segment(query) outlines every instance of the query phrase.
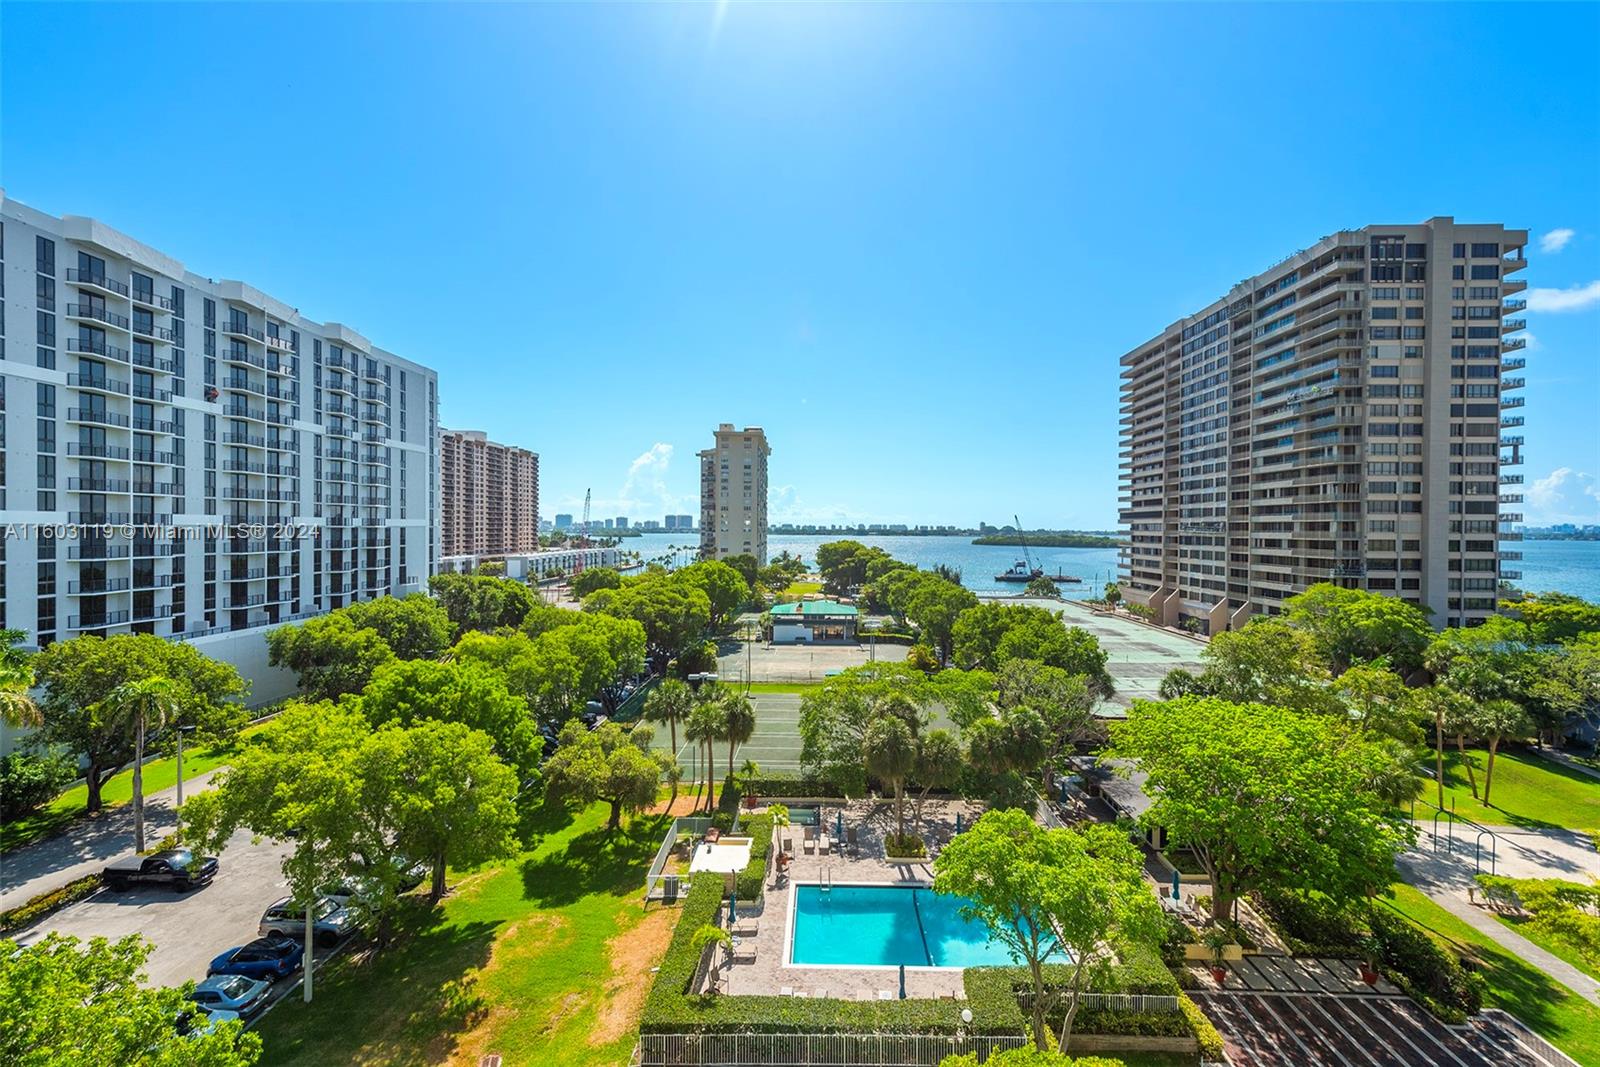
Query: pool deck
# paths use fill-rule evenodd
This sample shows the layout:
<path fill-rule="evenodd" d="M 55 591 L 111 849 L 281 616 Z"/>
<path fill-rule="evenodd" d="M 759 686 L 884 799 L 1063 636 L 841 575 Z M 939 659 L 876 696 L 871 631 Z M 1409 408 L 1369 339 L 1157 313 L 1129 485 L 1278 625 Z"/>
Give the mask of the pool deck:
<path fill-rule="evenodd" d="M 774 888 L 774 870 L 769 871 L 761 908 L 737 903 L 738 929 L 754 919 L 754 936 L 741 935 L 735 962 L 729 964 L 727 954 L 719 954 L 719 987 L 726 993 L 742 995 L 782 995 L 786 988 L 794 995 L 823 996 L 838 999 L 878 999 L 886 991 L 892 999 L 899 996 L 899 970 L 893 967 L 790 966 L 787 961 L 792 886 L 798 883 L 879 884 L 903 882 L 932 883 L 933 873 L 930 860 L 890 861 L 883 857 L 883 838 L 894 829 L 893 803 L 864 800 L 843 807 L 844 826 L 856 825 L 861 843 L 853 857 L 831 841 L 839 806 L 823 806 L 821 826 L 830 836 L 830 853 L 804 852 L 802 827 L 791 827 L 785 832 L 794 842 L 794 858 L 786 885 Z M 959 801 L 928 801 L 924 808 L 923 835 L 935 852 L 954 836 L 958 812 L 967 827 L 982 813 L 983 806 Z M 906 968 L 906 991 L 909 998 L 964 998 L 961 968 Z M 751 941 L 755 948 L 753 961 L 745 958 Z M 908 825 L 914 808 L 907 798 Z"/>

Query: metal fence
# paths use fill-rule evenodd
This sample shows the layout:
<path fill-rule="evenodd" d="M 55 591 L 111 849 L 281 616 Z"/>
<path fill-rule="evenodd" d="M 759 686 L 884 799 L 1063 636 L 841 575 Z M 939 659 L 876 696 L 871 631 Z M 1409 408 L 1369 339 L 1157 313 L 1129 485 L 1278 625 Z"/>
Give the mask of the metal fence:
<path fill-rule="evenodd" d="M 1086 992 L 1079 996 L 1079 1007 L 1083 1010 L 1101 1010 L 1121 1012 L 1143 1012 L 1169 1014 L 1180 1011 L 1179 999 L 1176 995 L 1109 994 Z M 1033 998 L 1032 991 L 1024 990 L 1017 993 L 1018 1003 L 1025 1011 L 1031 1009 Z M 1057 999 L 1057 1006 L 1065 1005 L 1064 999 Z"/>
<path fill-rule="evenodd" d="M 676 817 L 666 833 L 648 872 L 645 890 L 645 900 L 660 899 L 662 895 L 661 882 L 666 876 L 662 874 L 663 870 L 680 834 L 685 833 L 702 834 L 712 824 L 709 817 Z M 690 883 L 689 876 L 680 876 L 680 894 L 687 891 Z"/>
<path fill-rule="evenodd" d="M 955 1054 L 977 1053 L 980 1061 L 997 1052 L 1028 1044 L 1025 1035 L 975 1036 L 913 1034 L 641 1034 L 638 1061 L 642 1067 L 935 1067 L 943 1058 Z"/>

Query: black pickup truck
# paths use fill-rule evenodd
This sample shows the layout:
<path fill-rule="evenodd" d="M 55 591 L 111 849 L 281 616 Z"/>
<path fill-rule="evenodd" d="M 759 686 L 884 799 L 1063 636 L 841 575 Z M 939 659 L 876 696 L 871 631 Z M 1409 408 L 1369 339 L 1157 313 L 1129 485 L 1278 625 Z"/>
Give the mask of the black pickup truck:
<path fill-rule="evenodd" d="M 218 872 L 218 861 L 211 857 L 197 857 L 188 849 L 169 849 L 141 857 L 135 856 L 125 861 L 107 866 L 101 872 L 102 882 L 111 889 L 120 891 L 136 886 L 165 886 L 184 891 L 208 884 Z"/>

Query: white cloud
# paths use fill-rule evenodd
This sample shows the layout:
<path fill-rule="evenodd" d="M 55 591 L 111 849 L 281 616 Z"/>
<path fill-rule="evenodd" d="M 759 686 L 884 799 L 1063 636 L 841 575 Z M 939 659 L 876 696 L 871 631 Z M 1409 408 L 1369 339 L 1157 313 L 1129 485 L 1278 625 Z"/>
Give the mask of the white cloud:
<path fill-rule="evenodd" d="M 1533 525 L 1567 522 L 1584 524 L 1600 522 L 1600 482 L 1591 474 L 1564 466 L 1555 469 L 1550 474 L 1529 483 L 1525 498 L 1529 508 L 1525 519 Z"/>
<path fill-rule="evenodd" d="M 1540 239 L 1540 250 L 1545 253 L 1554 254 L 1563 250 L 1576 234 L 1572 228 L 1557 228 L 1542 235 Z"/>
<path fill-rule="evenodd" d="M 1529 311 L 1544 312 L 1564 312 L 1585 310 L 1600 303 L 1600 279 L 1583 285 L 1577 285 L 1564 289 L 1534 288 L 1527 291 L 1526 297 Z"/>

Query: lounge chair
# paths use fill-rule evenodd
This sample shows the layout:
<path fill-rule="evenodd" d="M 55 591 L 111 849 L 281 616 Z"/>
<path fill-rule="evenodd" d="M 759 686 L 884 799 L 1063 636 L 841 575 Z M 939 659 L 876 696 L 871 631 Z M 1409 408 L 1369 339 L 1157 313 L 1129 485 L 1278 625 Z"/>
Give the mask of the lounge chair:
<path fill-rule="evenodd" d="M 793 995 L 793 989 L 789 986 L 784 986 L 780 988 L 780 996 L 788 997 Z"/>
<path fill-rule="evenodd" d="M 810 830 L 805 833 L 803 840 L 803 846 L 806 854 L 815 854 L 817 843 Z"/>
<path fill-rule="evenodd" d="M 854 826 L 849 826 L 846 831 L 846 840 L 849 852 L 853 855 L 857 850 L 859 846 L 859 833 L 858 828 Z"/>
<path fill-rule="evenodd" d="M 831 842 L 828 835 L 825 833 L 820 836 L 820 844 L 819 849 L 821 855 L 829 855 Z"/>
<path fill-rule="evenodd" d="M 828 989 L 825 987 L 813 991 L 811 995 L 813 999 L 824 999 L 828 997 Z"/>
<path fill-rule="evenodd" d="M 890 990 L 879 990 L 877 994 L 877 999 L 886 1001 L 894 999 L 894 993 Z"/>
<path fill-rule="evenodd" d="M 755 936 L 758 930 L 758 921 L 754 918 L 746 918 L 738 920 L 734 925 L 732 932 L 735 936 L 744 937 L 751 937 Z"/>
<path fill-rule="evenodd" d="M 745 938 L 733 947 L 731 957 L 732 963 L 749 962 L 754 962 L 756 958 L 756 946 L 753 939 Z"/>

